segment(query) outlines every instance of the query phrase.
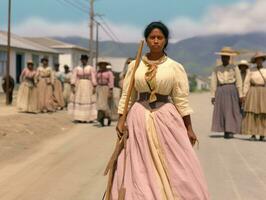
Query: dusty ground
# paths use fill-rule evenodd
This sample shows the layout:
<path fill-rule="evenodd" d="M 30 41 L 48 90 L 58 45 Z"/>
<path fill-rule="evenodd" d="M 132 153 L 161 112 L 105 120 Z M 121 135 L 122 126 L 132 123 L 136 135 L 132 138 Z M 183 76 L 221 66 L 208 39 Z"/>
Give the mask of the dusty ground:
<path fill-rule="evenodd" d="M 19 154 L 32 151 L 43 141 L 52 137 L 58 134 L 63 134 L 69 130 L 74 125 L 70 122 L 70 118 L 68 117 L 66 112 L 60 112 L 53 114 L 41 114 L 37 115 L 27 114 L 21 114 L 14 113 L 16 108 L 12 107 L 7 108 L 9 115 L 0 115 L 0 166 L 2 162 L 7 162 L 7 160 L 11 160 L 19 156 Z"/>
<path fill-rule="evenodd" d="M 114 126 L 106 128 L 102 128 L 89 124 L 80 124 L 72 126 L 69 117 L 63 112 L 52 115 L 30 115 L 20 114 L 7 115 L 0 117 L 0 127 L 10 128 L 13 130 L 12 134 L 9 133 L 5 136 L 0 136 L 0 150 L 9 154 L 9 156 L 0 155 L 0 199 L 7 200 L 97 200 L 101 199 L 105 186 L 106 179 L 102 176 L 103 171 L 114 145 L 115 137 Z M 222 138 L 222 134 L 214 133 L 210 133 L 210 129 L 212 109 L 210 102 L 210 97 L 208 93 L 190 95 L 191 104 L 195 111 L 193 115 L 193 124 L 200 140 L 200 146 L 199 150 L 195 149 L 199 157 L 207 179 L 211 196 L 213 200 L 265 200 L 266 186 L 266 159 L 265 155 L 266 149 L 266 142 L 251 142 L 245 137 L 237 135 L 235 139 L 227 141 Z M 9 148 L 2 148 L 2 139 Z M 34 128 L 30 129 L 29 120 L 34 124 Z M 38 124 L 41 119 L 44 122 L 41 128 Z M 15 113 L 9 107 L 9 114 Z M 18 124 L 15 129 L 13 124 Z M 19 120 L 14 123 L 14 119 Z M 4 126 L 2 120 L 5 120 Z"/>

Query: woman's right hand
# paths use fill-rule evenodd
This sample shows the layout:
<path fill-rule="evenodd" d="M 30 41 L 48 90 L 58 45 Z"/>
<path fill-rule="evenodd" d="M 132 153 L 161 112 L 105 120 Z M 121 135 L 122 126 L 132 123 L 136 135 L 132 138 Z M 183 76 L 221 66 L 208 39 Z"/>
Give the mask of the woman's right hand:
<path fill-rule="evenodd" d="M 122 116 L 120 116 L 118 121 L 117 124 L 116 128 L 117 134 L 119 139 L 121 139 L 125 132 L 126 130 L 127 132 L 127 128 L 125 124 L 123 123 L 125 123 L 123 119 L 122 120 Z"/>

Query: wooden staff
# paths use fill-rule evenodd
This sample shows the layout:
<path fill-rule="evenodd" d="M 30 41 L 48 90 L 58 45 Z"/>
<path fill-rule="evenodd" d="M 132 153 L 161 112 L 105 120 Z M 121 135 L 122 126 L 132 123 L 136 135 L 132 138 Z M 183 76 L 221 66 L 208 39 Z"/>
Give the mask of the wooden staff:
<path fill-rule="evenodd" d="M 142 50 L 144 45 L 143 39 L 140 43 L 136 59 L 135 65 L 133 69 L 133 72 L 130 78 L 130 82 L 126 98 L 125 103 L 123 114 L 120 118 L 120 119 L 117 126 L 118 130 L 117 129 L 118 133 L 119 136 L 121 134 L 119 131 L 122 131 L 122 135 L 117 141 L 114 152 L 113 153 L 109 161 L 104 173 L 105 176 L 109 173 L 107 188 L 105 196 L 105 200 L 111 200 L 111 193 L 113 182 L 114 174 L 116 170 L 118 158 L 123 149 L 125 154 L 124 157 L 124 162 L 123 175 L 121 188 L 119 190 L 119 195 L 118 200 L 125 200 L 126 188 L 124 188 L 124 181 L 126 166 L 126 148 L 128 136 L 128 132 L 125 126 L 125 124 L 128 112 L 128 107 L 133 88 L 134 88 L 134 81 L 135 73 L 140 63 L 142 54 Z"/>

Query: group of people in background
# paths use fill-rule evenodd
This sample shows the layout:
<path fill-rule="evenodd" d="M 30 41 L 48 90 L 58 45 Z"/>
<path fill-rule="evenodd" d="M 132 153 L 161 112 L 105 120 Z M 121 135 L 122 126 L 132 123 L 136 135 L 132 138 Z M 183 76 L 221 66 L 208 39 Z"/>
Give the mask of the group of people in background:
<path fill-rule="evenodd" d="M 68 65 L 64 65 L 64 73 L 60 72 L 60 64 L 55 64 L 53 68 L 49 66 L 49 62 L 48 58 L 41 58 L 41 65 L 36 70 L 32 61 L 27 61 L 27 66 L 22 72 L 20 78 L 21 83 L 19 87 L 17 98 L 17 106 L 20 112 L 37 113 L 54 112 L 66 108 L 72 117 L 74 122 L 79 123 L 92 123 L 97 120 L 101 126 L 111 125 L 112 117 L 112 109 L 117 109 L 117 106 L 114 106 L 113 98 L 114 76 L 110 62 L 102 60 L 97 63 L 97 69 L 94 67 L 88 64 L 89 57 L 86 55 L 82 55 L 80 61 L 82 63 L 71 71 Z M 105 118 L 107 121 L 105 124 Z"/>
<path fill-rule="evenodd" d="M 21 83 L 18 91 L 17 100 L 17 106 L 18 110 L 22 112 L 37 113 L 41 113 L 54 112 L 57 110 L 62 110 L 66 106 L 65 101 L 63 95 L 63 88 L 64 74 L 59 73 L 59 64 L 55 64 L 54 69 L 48 65 L 49 61 L 48 58 L 45 57 L 41 59 L 41 65 L 36 70 L 32 61 L 27 61 L 27 67 L 23 69 L 20 78 Z"/>
<path fill-rule="evenodd" d="M 264 141 L 266 133 L 266 105 L 264 101 L 266 98 L 266 70 L 263 65 L 263 63 L 266 59 L 266 53 L 258 52 L 251 58 L 250 62 L 242 60 L 236 65 L 232 63 L 232 58 L 238 55 L 236 51 L 229 47 L 225 47 L 218 53 L 221 57 L 222 64 L 216 67 L 212 73 L 211 82 L 211 86 L 212 104 L 214 104 L 213 118 L 212 123 L 212 132 L 224 132 L 224 138 L 227 139 L 233 138 L 235 134 L 251 135 L 250 140 L 255 141 L 258 139 Z"/>

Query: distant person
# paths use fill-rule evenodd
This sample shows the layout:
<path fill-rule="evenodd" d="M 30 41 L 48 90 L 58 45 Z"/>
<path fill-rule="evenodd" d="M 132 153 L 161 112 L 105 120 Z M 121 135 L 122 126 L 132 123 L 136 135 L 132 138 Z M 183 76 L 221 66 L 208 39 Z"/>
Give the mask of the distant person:
<path fill-rule="evenodd" d="M 56 108 L 59 110 L 63 109 L 65 106 L 65 104 L 63 94 L 63 74 L 59 71 L 60 66 L 57 62 L 54 66 L 54 78 L 55 76 L 54 85 L 54 93 Z"/>
<path fill-rule="evenodd" d="M 122 90 L 123 87 L 123 82 L 128 69 L 129 64 L 134 60 L 133 58 L 129 57 L 126 61 L 122 72 L 120 74 L 120 78 L 119 85 Z"/>
<path fill-rule="evenodd" d="M 242 86 L 244 92 L 244 82 L 247 74 L 249 70 L 250 65 L 248 61 L 244 60 L 242 60 L 238 63 L 238 67 L 240 71 L 242 80 Z M 244 105 L 243 103 L 241 106 L 241 113 L 243 116 L 244 112 L 243 109 Z"/>
<path fill-rule="evenodd" d="M 68 65 L 64 65 L 63 81 L 63 93 L 65 105 L 66 108 L 70 99 L 71 91 L 71 85 L 70 83 L 72 74 L 69 69 L 69 66 Z"/>
<path fill-rule="evenodd" d="M 106 61 L 100 61 L 96 64 L 99 66 L 99 69 L 96 76 L 97 78 L 96 98 L 98 114 L 97 118 L 101 125 L 101 126 L 105 126 L 104 121 L 104 119 L 108 119 L 108 126 L 110 126 L 111 122 L 111 114 L 110 99 L 112 99 L 113 95 L 114 81 L 114 77 L 113 72 L 109 69 L 107 69 L 108 64 L 110 67 L 110 63 Z"/>
<path fill-rule="evenodd" d="M 119 74 L 121 73 L 115 72 L 114 72 L 111 64 L 106 66 L 107 70 L 111 71 L 114 77 L 114 86 L 113 90 L 112 95 L 108 100 L 111 111 L 111 120 L 117 120 L 119 116 L 117 112 L 118 108 L 119 98 L 120 100 L 121 88 L 119 86 L 119 80 L 120 82 Z"/>
<path fill-rule="evenodd" d="M 13 101 L 13 89 L 14 91 L 15 83 L 14 78 L 9 75 L 9 85 L 8 83 L 9 87 L 7 91 L 7 78 L 8 80 L 7 76 L 3 77 L 2 80 L 2 88 L 5 94 L 6 94 L 8 90 L 8 105 L 11 105 Z"/>
<path fill-rule="evenodd" d="M 238 67 L 240 71 L 243 85 L 242 85 L 244 88 L 244 83 L 245 79 L 250 67 L 250 63 L 246 60 L 242 60 L 238 63 Z"/>
<path fill-rule="evenodd" d="M 266 134 L 266 75 L 266 69 L 263 65 L 263 63 L 266 59 L 266 53 L 258 52 L 252 57 L 251 61 L 256 67 L 251 68 L 246 77 L 244 84 L 244 95 L 246 96 L 245 100 L 244 109 L 245 114 L 244 115 L 242 126 L 242 134 L 251 135 L 251 140 L 253 141 L 257 140 L 256 135 L 260 136 L 259 140 L 263 142 Z"/>
<path fill-rule="evenodd" d="M 221 55 L 222 64 L 216 67 L 215 68 L 212 74 L 211 82 L 211 86 L 212 104 L 214 104 L 214 107 L 212 123 L 212 132 L 224 132 L 224 138 L 227 139 L 233 138 L 235 134 L 239 134 L 241 129 L 241 122 L 242 118 L 240 109 L 240 105 L 243 99 L 243 92 L 241 74 L 239 68 L 233 64 L 230 64 L 230 60 L 232 56 L 236 56 L 237 54 L 234 50 L 229 47 L 225 47 L 219 52 L 215 54 Z"/>
<path fill-rule="evenodd" d="M 81 123 L 92 122 L 97 119 L 97 112 L 95 102 L 93 99 L 93 94 L 95 90 L 96 85 L 97 85 L 95 68 L 89 65 L 88 66 L 88 61 L 89 57 L 86 55 L 82 55 L 81 58 L 81 65 L 74 68 L 71 80 L 71 87 L 73 94 L 70 101 L 68 105 L 68 109 L 69 113 L 73 116 L 74 121 Z"/>
<path fill-rule="evenodd" d="M 38 82 L 37 86 L 38 92 L 38 104 L 40 111 L 40 112 L 44 113 L 49 112 L 53 112 L 57 109 L 56 108 L 55 100 L 53 92 L 54 83 L 55 79 L 52 67 L 51 67 L 48 65 L 49 61 L 47 57 L 45 57 L 41 59 L 41 61 L 42 65 L 37 68 L 37 74 Z"/>
<path fill-rule="evenodd" d="M 20 76 L 21 83 L 18 91 L 17 100 L 17 107 L 19 111 L 23 112 L 34 113 L 38 113 L 39 111 L 38 104 L 38 100 L 37 81 L 37 73 L 35 69 L 34 70 L 34 65 L 32 61 L 28 61 L 27 63 L 27 67 L 23 70 Z"/>
<path fill-rule="evenodd" d="M 124 109 L 129 109 L 129 113 L 127 115 L 126 126 L 129 136 L 127 140 L 127 148 L 121 152 L 117 162 L 117 169 L 114 174 L 113 183 L 111 187 L 111 199 L 118 199 L 118 194 L 121 188 L 126 188 L 125 199 L 158 200 L 172 200 L 176 199 L 189 200 L 209 200 L 208 188 L 197 156 L 192 146 L 196 143 L 197 139 L 192 127 L 190 116 L 192 112 L 188 102 L 189 88 L 187 75 L 182 65 L 168 57 L 165 53 L 169 37 L 169 32 L 167 27 L 161 22 L 153 22 L 145 29 L 144 34 L 149 51 L 142 59 L 135 75 L 135 85 L 132 93 L 128 94 L 128 90 L 135 63 L 133 60 L 129 66 L 125 77 L 123 91 L 119 106 L 119 114 L 123 113 Z M 130 94 L 131 100 L 128 108 L 125 107 L 125 100 Z M 116 127 L 120 137 L 126 132 Z M 173 103 L 169 103 L 169 97 L 173 99 Z"/>

